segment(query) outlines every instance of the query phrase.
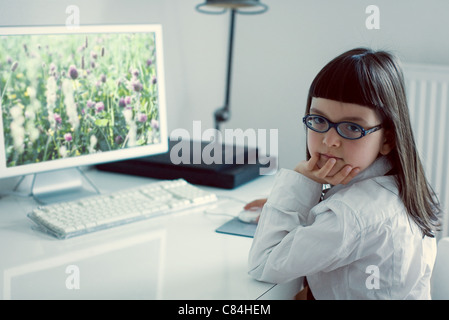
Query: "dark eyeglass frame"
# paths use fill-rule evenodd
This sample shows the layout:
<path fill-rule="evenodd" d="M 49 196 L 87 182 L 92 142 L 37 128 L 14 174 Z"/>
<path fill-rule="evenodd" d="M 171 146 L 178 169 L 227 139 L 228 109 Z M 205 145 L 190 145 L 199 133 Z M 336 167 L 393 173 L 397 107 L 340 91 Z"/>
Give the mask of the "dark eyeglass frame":
<path fill-rule="evenodd" d="M 312 114 L 310 114 L 303 117 L 303 122 L 307 128 L 319 133 L 323 133 L 328 132 L 331 128 L 335 128 L 338 134 L 342 137 L 349 140 L 357 140 L 367 135 L 375 132 L 381 129 L 382 128 L 382 124 L 380 124 L 376 126 L 369 129 L 365 129 L 360 125 L 352 122 L 346 121 L 335 123 L 329 120 L 323 116 Z M 353 138 L 345 136 L 339 129 L 339 125 L 341 125 L 342 124 L 349 124 L 354 126 L 360 129 L 360 137 Z M 323 120 L 327 123 L 328 126 L 326 130 L 321 131 L 309 126 L 307 121 L 310 117 L 314 117 L 319 118 Z"/>

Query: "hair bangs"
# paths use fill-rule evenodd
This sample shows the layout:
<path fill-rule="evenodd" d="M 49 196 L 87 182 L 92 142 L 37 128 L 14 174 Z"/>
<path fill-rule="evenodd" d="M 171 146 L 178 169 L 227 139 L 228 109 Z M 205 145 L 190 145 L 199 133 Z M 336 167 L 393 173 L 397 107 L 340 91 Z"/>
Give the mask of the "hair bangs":
<path fill-rule="evenodd" d="M 314 98 L 323 98 L 338 101 L 345 103 L 352 103 L 369 107 L 377 110 L 382 109 L 383 104 L 376 89 L 375 82 L 379 79 L 374 79 L 375 73 L 371 69 L 376 67 L 371 63 L 367 63 L 367 55 L 370 53 L 365 51 L 362 53 L 354 50 L 353 54 L 348 54 L 344 57 L 340 56 L 330 62 L 321 70 L 312 83 L 309 92 L 309 99 Z"/>

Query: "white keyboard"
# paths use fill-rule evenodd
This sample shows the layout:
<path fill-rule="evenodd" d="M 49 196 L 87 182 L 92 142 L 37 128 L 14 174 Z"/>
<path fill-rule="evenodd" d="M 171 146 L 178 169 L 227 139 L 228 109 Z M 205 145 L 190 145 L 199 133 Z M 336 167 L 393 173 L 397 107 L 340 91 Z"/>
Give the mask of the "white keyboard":
<path fill-rule="evenodd" d="M 73 201 L 41 206 L 34 210 L 27 216 L 47 231 L 58 238 L 63 239 L 117 226 L 140 220 L 168 214 L 185 209 L 200 206 L 217 200 L 215 194 L 202 190 L 181 179 L 176 180 L 165 180 L 135 188 L 103 195 L 101 194 Z"/>

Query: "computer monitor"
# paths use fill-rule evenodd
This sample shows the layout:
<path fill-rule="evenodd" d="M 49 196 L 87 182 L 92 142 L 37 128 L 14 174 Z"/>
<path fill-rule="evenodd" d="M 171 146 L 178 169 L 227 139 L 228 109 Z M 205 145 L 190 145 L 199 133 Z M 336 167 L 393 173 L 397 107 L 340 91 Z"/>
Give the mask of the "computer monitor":
<path fill-rule="evenodd" d="M 161 25 L 102 25 L 98 26 L 81 26 L 77 28 L 61 26 L 37 27 L 1 27 L 0 33 L 0 178 L 52 172 L 52 177 L 41 178 L 42 186 L 38 182 L 38 174 L 34 183 L 34 194 L 45 195 L 64 193 L 62 185 L 66 185 L 68 194 L 79 185 L 79 178 L 70 183 L 70 177 L 64 176 L 60 170 L 139 157 L 166 152 L 168 148 L 162 32 Z M 58 178 L 63 180 L 62 184 L 55 182 Z"/>

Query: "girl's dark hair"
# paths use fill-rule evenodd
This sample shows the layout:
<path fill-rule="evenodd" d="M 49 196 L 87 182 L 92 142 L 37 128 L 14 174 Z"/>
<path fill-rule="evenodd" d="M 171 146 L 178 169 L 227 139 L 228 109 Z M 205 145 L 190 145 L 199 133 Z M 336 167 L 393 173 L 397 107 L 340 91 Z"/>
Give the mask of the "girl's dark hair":
<path fill-rule="evenodd" d="M 411 219 L 418 225 L 424 235 L 432 237 L 439 226 L 438 216 L 441 211 L 438 200 L 426 178 L 415 143 L 411 126 L 403 76 L 399 60 L 390 53 L 363 48 L 356 48 L 340 55 L 328 63 L 317 75 L 311 85 L 308 96 L 306 114 L 309 114 L 312 98 L 323 98 L 348 103 L 353 103 L 369 107 L 375 110 L 380 117 L 388 140 L 394 146 L 388 156 L 393 166 L 393 170 L 401 198 Z M 311 158 L 307 149 L 307 159 Z"/>

